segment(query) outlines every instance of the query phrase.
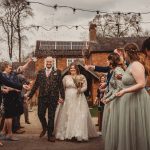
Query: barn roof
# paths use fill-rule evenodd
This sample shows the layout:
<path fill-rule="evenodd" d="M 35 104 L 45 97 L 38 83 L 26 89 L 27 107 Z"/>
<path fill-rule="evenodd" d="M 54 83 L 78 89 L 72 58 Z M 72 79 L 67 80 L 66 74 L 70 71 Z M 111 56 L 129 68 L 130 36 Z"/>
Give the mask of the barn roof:
<path fill-rule="evenodd" d="M 37 41 L 36 44 L 35 56 L 39 58 L 39 57 L 43 57 L 52 56 L 56 58 L 59 57 L 66 57 L 68 58 L 75 57 L 77 58 L 90 55 L 90 53 L 92 53 L 97 52 L 95 53 L 107 52 L 107 53 L 111 52 L 115 49 L 120 47 L 124 47 L 125 44 L 133 42 L 135 43 L 141 48 L 143 41 L 148 37 L 121 37 L 119 38 L 98 38 L 100 39 L 96 42 L 80 41 Z"/>
<path fill-rule="evenodd" d="M 49 55 L 54 57 L 58 57 L 63 56 L 72 57 L 76 56 L 78 57 L 82 57 L 82 49 L 88 49 L 88 46 L 89 42 L 85 41 L 37 41 L 36 44 L 35 56 L 38 57 L 45 57 Z"/>

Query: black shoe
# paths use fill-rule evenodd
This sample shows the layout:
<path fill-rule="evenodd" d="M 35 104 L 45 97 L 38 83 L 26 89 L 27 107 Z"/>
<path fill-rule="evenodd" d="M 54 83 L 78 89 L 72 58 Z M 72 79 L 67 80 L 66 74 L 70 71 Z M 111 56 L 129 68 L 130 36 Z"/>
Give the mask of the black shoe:
<path fill-rule="evenodd" d="M 47 130 L 45 128 L 40 134 L 39 138 L 40 136 L 40 138 L 44 136 L 45 135 Z"/>
<path fill-rule="evenodd" d="M 55 137 L 48 137 L 48 141 L 51 142 L 55 142 L 56 138 L 55 140 Z"/>

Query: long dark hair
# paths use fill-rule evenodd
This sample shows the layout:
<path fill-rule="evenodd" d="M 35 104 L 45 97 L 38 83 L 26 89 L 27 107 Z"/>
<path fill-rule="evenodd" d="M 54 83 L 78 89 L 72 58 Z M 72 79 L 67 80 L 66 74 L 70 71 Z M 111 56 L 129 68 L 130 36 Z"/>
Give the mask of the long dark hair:
<path fill-rule="evenodd" d="M 135 43 L 129 43 L 125 45 L 124 50 L 127 54 L 130 60 L 133 61 L 140 61 L 139 53 L 140 51 L 138 45 Z"/>
<path fill-rule="evenodd" d="M 150 37 L 148 38 L 143 42 L 142 47 L 142 51 L 145 56 L 146 57 L 142 59 L 144 59 L 143 62 L 145 66 L 145 68 L 147 71 L 148 75 L 150 75 L 150 66 L 148 58 L 146 51 L 150 51 Z"/>
<path fill-rule="evenodd" d="M 120 56 L 116 53 L 112 52 L 114 53 L 111 53 L 108 57 L 109 62 L 110 60 L 110 65 L 114 68 L 118 66 L 120 62 Z"/>
<path fill-rule="evenodd" d="M 72 74 L 70 72 L 70 70 L 73 65 L 75 69 L 78 76 L 80 73 L 80 71 L 78 65 L 76 63 L 72 63 L 69 67 L 68 74 Z"/>
<path fill-rule="evenodd" d="M 142 51 L 146 56 L 146 52 L 144 51 L 148 50 L 146 51 L 150 51 L 150 37 L 148 38 L 143 42 L 142 47 Z"/>

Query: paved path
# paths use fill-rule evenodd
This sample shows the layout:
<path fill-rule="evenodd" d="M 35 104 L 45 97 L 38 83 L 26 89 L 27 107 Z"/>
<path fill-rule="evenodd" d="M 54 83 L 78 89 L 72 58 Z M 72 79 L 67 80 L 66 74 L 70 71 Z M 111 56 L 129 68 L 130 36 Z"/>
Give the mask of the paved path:
<path fill-rule="evenodd" d="M 25 124 L 24 123 L 24 116 L 22 116 L 21 121 L 21 125 L 25 127 L 26 132 L 24 134 L 20 135 L 14 135 L 20 139 L 19 141 L 3 141 L 4 145 L 3 147 L 0 147 L 0 149 L 7 150 L 104 150 L 103 142 L 101 138 L 102 137 L 94 138 L 96 139 L 91 139 L 87 142 L 78 143 L 76 142 L 58 141 L 57 141 L 54 143 L 48 142 L 46 136 L 40 139 L 39 136 L 40 131 L 41 133 L 41 126 L 37 116 L 37 112 L 35 107 L 33 112 L 29 112 L 31 125 Z M 93 119 L 94 122 L 97 122 L 95 121 L 97 120 Z"/>

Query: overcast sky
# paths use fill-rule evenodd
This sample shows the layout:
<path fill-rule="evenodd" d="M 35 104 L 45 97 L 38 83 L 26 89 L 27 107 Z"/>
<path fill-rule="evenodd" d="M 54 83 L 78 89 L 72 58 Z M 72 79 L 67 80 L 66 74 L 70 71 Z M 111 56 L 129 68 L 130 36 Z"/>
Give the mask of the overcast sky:
<path fill-rule="evenodd" d="M 71 9 L 63 8 L 59 8 L 56 10 L 37 4 L 31 4 L 32 9 L 34 14 L 33 18 L 27 20 L 26 23 L 29 24 L 33 24 L 45 27 L 45 28 L 49 28 L 56 25 L 68 25 L 66 26 L 75 25 L 82 25 L 85 29 L 79 28 L 77 31 L 74 27 L 74 29 L 67 29 L 63 27 L 58 28 L 58 32 L 54 29 L 50 31 L 46 31 L 40 28 L 38 31 L 34 30 L 28 32 L 27 35 L 28 39 L 27 43 L 28 47 L 24 48 L 24 54 L 28 54 L 27 53 L 32 51 L 36 43 L 36 40 L 59 40 L 63 41 L 67 40 L 72 41 L 88 40 L 88 23 L 93 19 L 96 14 L 97 13 L 93 13 L 77 11 L 74 15 Z M 116 11 L 121 11 L 128 12 L 132 11 L 139 12 L 145 12 L 150 11 L 150 0 L 28 0 L 30 1 L 34 1 L 52 5 L 58 4 L 59 5 L 65 5 L 75 7 L 75 8 L 92 9 L 111 12 Z M 6 51 L 7 50 L 4 45 L 5 43 L 1 44 L 0 43 L 1 56 L 0 58 L 7 58 L 7 54 Z M 143 21 L 147 21 L 146 22 L 150 21 L 150 14 L 148 15 L 143 15 Z M 150 24 L 144 24 L 142 25 L 144 29 L 148 29 L 148 28 Z M 4 51 L 5 48 L 5 53 Z"/>

